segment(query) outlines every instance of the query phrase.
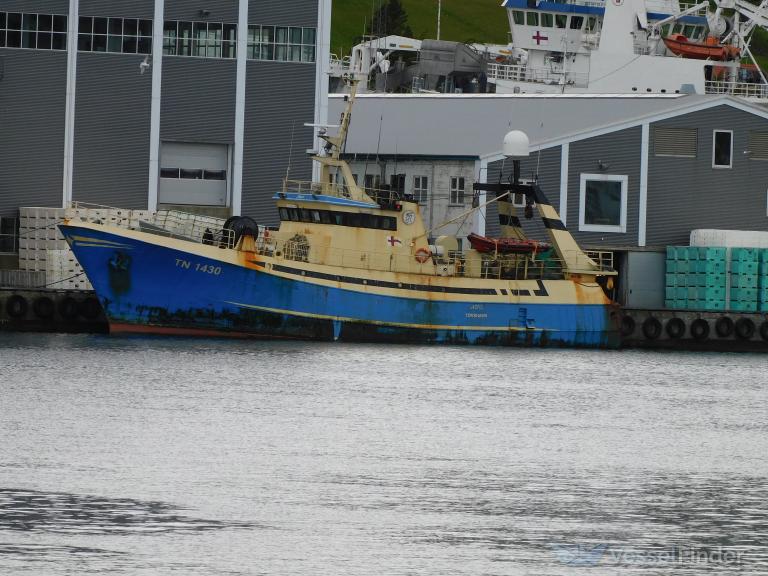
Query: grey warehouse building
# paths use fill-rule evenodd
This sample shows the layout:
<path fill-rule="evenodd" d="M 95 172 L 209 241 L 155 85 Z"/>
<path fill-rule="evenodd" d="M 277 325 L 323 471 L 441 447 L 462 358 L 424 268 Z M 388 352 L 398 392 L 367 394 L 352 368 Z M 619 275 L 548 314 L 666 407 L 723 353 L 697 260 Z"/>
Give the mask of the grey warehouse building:
<path fill-rule="evenodd" d="M 14 217 L 19 206 L 61 207 L 72 201 L 134 209 L 154 209 L 167 205 L 192 206 L 218 214 L 249 214 L 265 223 L 276 220 L 271 197 L 279 189 L 289 163 L 291 179 L 311 180 L 312 164 L 304 151 L 315 146 L 313 129 L 304 123 L 326 123 L 328 82 L 324 67 L 330 43 L 330 0 L 39 0 L 0 0 L 0 217 Z"/>

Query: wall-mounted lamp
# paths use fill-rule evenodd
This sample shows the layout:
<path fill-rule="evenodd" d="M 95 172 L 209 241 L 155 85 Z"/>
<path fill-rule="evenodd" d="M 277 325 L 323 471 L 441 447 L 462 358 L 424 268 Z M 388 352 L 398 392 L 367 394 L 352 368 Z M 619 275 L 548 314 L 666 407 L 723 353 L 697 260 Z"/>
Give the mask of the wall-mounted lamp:
<path fill-rule="evenodd" d="M 610 167 L 610 165 L 600 160 L 597 161 L 597 166 L 599 171 L 607 171 Z"/>
<path fill-rule="evenodd" d="M 200 17 L 206 17 L 210 16 L 211 13 L 210 10 L 204 9 L 200 9 L 199 12 Z"/>

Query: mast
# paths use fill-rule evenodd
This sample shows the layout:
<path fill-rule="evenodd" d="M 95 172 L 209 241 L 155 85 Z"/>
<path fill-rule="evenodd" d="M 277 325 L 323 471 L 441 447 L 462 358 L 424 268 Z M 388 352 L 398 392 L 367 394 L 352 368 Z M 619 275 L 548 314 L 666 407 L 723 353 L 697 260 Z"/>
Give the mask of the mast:
<path fill-rule="evenodd" d="M 345 96 L 346 106 L 341 116 L 341 120 L 338 132 L 335 136 L 330 136 L 323 132 L 319 133 L 320 138 L 326 142 L 325 151 L 328 155 L 314 155 L 312 159 L 321 165 L 320 175 L 320 183 L 323 195 L 340 196 L 347 196 L 353 200 L 364 202 L 374 202 L 354 180 L 351 170 L 347 162 L 341 159 L 341 154 L 345 148 L 359 81 L 348 75 L 345 80 L 350 90 L 349 96 Z M 341 172 L 345 186 L 341 187 L 333 181 L 332 167 Z"/>

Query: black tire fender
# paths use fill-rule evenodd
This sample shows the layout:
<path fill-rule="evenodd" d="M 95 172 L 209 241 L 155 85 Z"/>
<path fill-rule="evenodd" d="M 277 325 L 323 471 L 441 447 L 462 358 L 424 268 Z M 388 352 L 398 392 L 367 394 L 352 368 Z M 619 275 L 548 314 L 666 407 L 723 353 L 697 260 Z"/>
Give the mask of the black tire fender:
<path fill-rule="evenodd" d="M 102 310 L 101 305 L 97 299 L 92 297 L 89 297 L 79 303 L 78 308 L 79 314 L 84 318 L 88 320 L 94 320 L 98 318 Z"/>
<path fill-rule="evenodd" d="M 27 313 L 29 307 L 26 299 L 22 296 L 16 294 L 11 296 L 6 302 L 5 307 L 6 312 L 11 318 L 18 319 L 24 317 Z"/>
<path fill-rule="evenodd" d="M 70 297 L 66 297 L 59 301 L 57 308 L 60 316 L 67 320 L 73 320 L 77 317 L 78 313 L 78 304 L 76 300 Z"/>
<path fill-rule="evenodd" d="M 676 340 L 681 338 L 684 336 L 686 329 L 686 324 L 682 319 L 678 318 L 671 318 L 667 323 L 666 328 L 666 332 L 669 337 Z"/>
<path fill-rule="evenodd" d="M 722 338 L 730 337 L 733 333 L 734 329 L 734 322 L 730 317 L 724 316 L 718 319 L 715 324 L 715 331 L 718 336 Z"/>
<path fill-rule="evenodd" d="M 768 341 L 768 321 L 765 321 L 761 324 L 760 329 L 760 333 L 761 337 L 764 341 Z"/>
<path fill-rule="evenodd" d="M 754 322 L 748 318 L 742 317 L 737 320 L 735 324 L 735 332 L 737 337 L 742 340 L 750 340 L 754 336 L 756 329 Z"/>
<path fill-rule="evenodd" d="M 651 340 L 655 340 L 661 335 L 662 331 L 662 326 L 660 321 L 656 318 L 651 316 L 646 319 L 643 323 L 642 328 L 642 332 L 646 339 Z"/>
<path fill-rule="evenodd" d="M 48 296 L 40 296 L 33 303 L 33 309 L 34 313 L 39 319 L 46 320 L 50 319 L 54 316 L 56 309 L 54 302 Z"/>
<path fill-rule="evenodd" d="M 702 318 L 698 318 L 691 323 L 690 330 L 691 336 L 698 341 L 704 341 L 708 339 L 710 332 L 710 326 L 708 322 Z"/>
<path fill-rule="evenodd" d="M 633 317 L 629 315 L 624 315 L 621 320 L 620 329 L 622 336 L 628 336 L 632 335 L 635 331 L 636 327 L 636 323 Z"/>

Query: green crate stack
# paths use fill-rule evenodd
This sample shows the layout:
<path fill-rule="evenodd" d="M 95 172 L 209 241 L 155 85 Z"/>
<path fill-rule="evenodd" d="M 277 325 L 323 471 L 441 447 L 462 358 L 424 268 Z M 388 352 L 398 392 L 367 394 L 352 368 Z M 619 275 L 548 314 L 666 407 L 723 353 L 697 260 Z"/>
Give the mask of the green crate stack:
<path fill-rule="evenodd" d="M 667 246 L 665 297 L 665 303 L 668 308 L 706 310 L 724 310 L 726 290 L 726 249 L 705 247 L 681 247 Z"/>
<path fill-rule="evenodd" d="M 768 248 L 760 251 L 759 261 L 760 261 L 759 267 L 758 290 L 758 307 L 761 312 L 768 312 Z"/>
<path fill-rule="evenodd" d="M 731 252 L 730 275 L 730 308 L 735 311 L 756 312 L 759 307 L 759 297 L 761 250 L 753 248 L 733 248 Z"/>

